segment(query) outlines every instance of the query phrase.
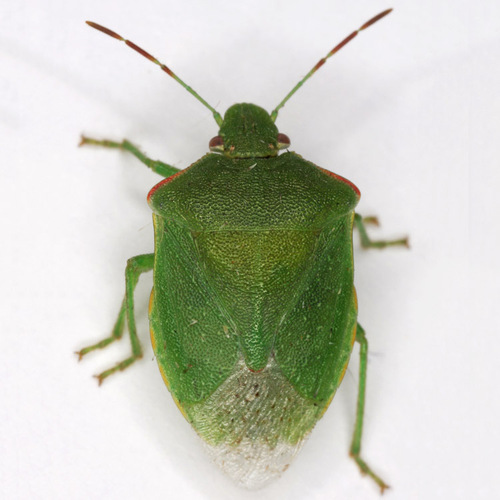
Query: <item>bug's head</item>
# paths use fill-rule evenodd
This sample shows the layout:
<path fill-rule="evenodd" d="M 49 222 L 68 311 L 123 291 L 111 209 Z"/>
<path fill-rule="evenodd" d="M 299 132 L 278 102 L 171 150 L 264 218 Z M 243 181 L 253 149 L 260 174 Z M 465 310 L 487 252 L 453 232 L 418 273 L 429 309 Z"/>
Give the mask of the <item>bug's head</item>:
<path fill-rule="evenodd" d="M 234 158 L 265 157 L 277 156 L 279 150 L 286 148 L 290 145 L 290 140 L 285 134 L 281 134 L 268 113 L 262 108 L 253 104 L 243 103 L 233 105 L 226 111 L 217 136 L 211 139 L 208 146 L 212 152 L 220 152 L 229 157 Z"/>
<path fill-rule="evenodd" d="M 338 44 L 307 73 L 292 89 L 270 114 L 263 109 L 255 105 L 246 103 L 236 104 L 230 107 L 226 112 L 224 118 L 193 89 L 182 80 L 167 66 L 140 47 L 113 31 L 94 22 L 87 21 L 87 24 L 113 38 L 123 42 L 131 48 L 158 66 L 163 71 L 173 78 L 207 108 L 211 111 L 215 120 L 220 127 L 219 134 L 210 141 L 209 145 L 210 151 L 222 153 L 230 158 L 268 157 L 277 156 L 279 150 L 287 148 L 290 144 L 289 138 L 284 134 L 279 133 L 274 123 L 280 110 L 290 98 L 327 60 L 358 35 L 358 33 L 367 28 L 390 13 L 393 9 L 387 9 L 372 18 Z"/>

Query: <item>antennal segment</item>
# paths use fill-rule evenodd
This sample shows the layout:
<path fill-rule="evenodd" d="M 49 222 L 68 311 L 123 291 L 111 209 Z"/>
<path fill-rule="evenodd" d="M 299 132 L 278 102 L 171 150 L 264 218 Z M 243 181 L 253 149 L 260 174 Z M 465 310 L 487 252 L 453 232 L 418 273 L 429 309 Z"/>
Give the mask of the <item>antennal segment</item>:
<path fill-rule="evenodd" d="M 223 121 L 221 115 L 210 105 L 195 91 L 182 80 L 164 64 L 162 63 L 150 54 L 132 42 L 122 37 L 118 34 L 109 29 L 91 21 L 86 21 L 87 24 L 93 28 L 104 33 L 113 38 L 122 41 L 131 48 L 160 67 L 165 72 L 174 79 L 206 107 L 211 111 L 215 120 L 220 127 Z"/>
<path fill-rule="evenodd" d="M 332 56 L 358 35 L 358 33 L 367 28 L 387 15 L 392 11 L 392 8 L 386 10 L 375 16 L 365 23 L 357 30 L 352 33 L 337 45 L 323 58 L 319 60 L 316 64 L 302 80 L 301 79 L 271 113 L 271 118 L 274 123 L 276 119 L 279 111 L 296 91 L 326 62 L 328 58 Z"/>

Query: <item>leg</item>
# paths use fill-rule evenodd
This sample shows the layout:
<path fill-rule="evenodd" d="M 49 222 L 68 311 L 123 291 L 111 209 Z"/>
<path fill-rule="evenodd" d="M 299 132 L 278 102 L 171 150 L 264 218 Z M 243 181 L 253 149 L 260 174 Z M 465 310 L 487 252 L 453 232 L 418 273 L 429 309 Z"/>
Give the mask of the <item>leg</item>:
<path fill-rule="evenodd" d="M 360 456 L 361 448 L 361 442 L 363 423 L 365 395 L 367 359 L 368 345 L 364 330 L 358 322 L 356 336 L 356 340 L 360 345 L 360 369 L 357 408 L 355 427 L 351 445 L 350 454 L 357 464 L 362 474 L 370 476 L 377 484 L 380 488 L 382 494 L 389 486 L 378 476 L 377 476 Z"/>
<path fill-rule="evenodd" d="M 111 335 L 97 343 L 86 347 L 75 353 L 79 356 L 79 362 L 83 357 L 83 356 L 95 350 L 104 348 L 113 342 L 120 339 L 123 335 L 125 323 L 126 313 L 126 298 L 124 298 L 121 306 L 119 314 L 112 331 Z"/>
<path fill-rule="evenodd" d="M 132 350 L 132 355 L 118 364 L 96 376 L 100 385 L 105 378 L 119 370 L 123 370 L 132 364 L 133 362 L 142 357 L 142 349 L 137 335 L 134 311 L 134 299 L 133 295 L 135 287 L 141 274 L 151 270 L 154 264 L 154 254 L 146 254 L 133 257 L 128 260 L 125 273 L 126 281 L 126 293 L 117 319 L 110 336 L 95 344 L 87 347 L 77 352 L 80 360 L 86 354 L 94 350 L 103 348 L 122 337 L 126 319 L 128 327 Z"/>
<path fill-rule="evenodd" d="M 88 145 L 97 145 L 110 148 L 117 148 L 131 153 L 152 170 L 156 173 L 164 177 L 168 177 L 180 171 L 179 169 L 157 160 L 152 160 L 146 156 L 135 146 L 127 140 L 123 140 L 122 142 L 116 142 L 108 140 L 98 140 L 82 136 L 79 146 Z"/>
<path fill-rule="evenodd" d="M 360 215 L 356 213 L 355 215 L 354 222 L 360 234 L 362 248 L 384 248 L 388 246 L 405 246 L 408 248 L 409 246 L 407 237 L 395 240 L 391 240 L 373 241 L 370 239 L 366 230 L 365 224 L 370 224 L 379 225 L 377 217 L 368 217 L 364 218 Z"/>

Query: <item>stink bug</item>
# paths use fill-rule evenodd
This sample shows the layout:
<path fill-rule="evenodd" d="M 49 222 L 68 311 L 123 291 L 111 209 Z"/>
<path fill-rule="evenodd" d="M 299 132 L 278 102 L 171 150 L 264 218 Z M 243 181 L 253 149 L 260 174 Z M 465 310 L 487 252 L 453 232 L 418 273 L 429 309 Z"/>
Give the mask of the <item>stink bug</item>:
<path fill-rule="evenodd" d="M 359 229 L 362 247 L 381 248 L 390 245 L 407 245 L 407 238 L 391 241 L 371 241 L 365 229 L 366 222 L 376 222 L 375 218 L 363 218 L 354 212 L 360 194 L 353 182 L 317 166 L 293 152 L 278 152 L 291 146 L 288 136 L 278 132 L 275 122 L 278 112 L 307 79 L 354 36 L 391 12 L 387 10 L 371 19 L 337 45 L 294 87 L 270 114 L 254 104 L 234 104 L 223 117 L 170 69 L 141 48 L 112 31 L 90 21 L 88 25 L 124 43 L 158 65 L 211 111 L 220 131 L 209 143 L 210 152 L 181 172 L 168 164 L 151 160 L 127 140 L 116 142 L 82 137 L 82 143 L 127 150 L 165 179 L 151 189 L 147 199 L 152 210 L 155 233 L 155 252 L 130 258 L 126 268 L 126 293 L 111 336 L 78 352 L 80 358 L 121 338 L 127 322 L 133 355 L 97 376 L 99 383 L 115 372 L 123 370 L 143 356 L 135 325 L 133 291 L 141 273 L 154 270 L 154 281 L 149 308 L 151 340 L 161 374 L 181 412 L 207 444 L 215 461 L 242 486 L 259 487 L 284 471 L 330 403 L 344 375 L 355 340 L 360 343 L 360 373 L 356 423 L 350 452 L 362 472 L 370 476 L 383 491 L 388 486 L 360 457 L 367 359 L 367 342 L 363 328 L 357 322 L 357 305 L 353 277 L 352 227 Z"/>

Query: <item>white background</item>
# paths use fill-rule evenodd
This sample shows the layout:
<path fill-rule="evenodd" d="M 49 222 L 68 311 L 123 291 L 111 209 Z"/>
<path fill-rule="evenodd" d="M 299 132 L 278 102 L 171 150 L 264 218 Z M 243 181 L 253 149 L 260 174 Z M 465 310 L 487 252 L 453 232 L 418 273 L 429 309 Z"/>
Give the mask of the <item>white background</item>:
<path fill-rule="evenodd" d="M 363 1 L 124 1 L 20 0 L 3 5 L 0 20 L 1 281 L 0 408 L 0 497 L 11 499 L 167 498 L 226 499 L 377 499 L 380 493 L 370 481 L 361 477 L 347 453 L 353 426 L 357 379 L 357 347 L 341 390 L 289 471 L 279 481 L 256 493 L 238 489 L 209 462 L 196 435 L 175 406 L 158 373 L 148 338 L 147 305 L 151 275 L 142 278 L 136 296 L 140 334 L 146 352 L 143 360 L 98 388 L 92 376 L 129 354 L 128 339 L 77 364 L 74 351 L 105 336 L 112 327 L 124 289 L 123 271 L 127 257 L 152 251 L 152 224 L 145 194 L 160 179 L 127 154 L 96 148 L 76 148 L 81 132 L 98 138 L 131 139 L 151 156 L 184 168 L 201 156 L 218 129 L 210 113 L 169 77 L 124 45 L 85 26 L 88 18 L 117 31 L 163 60 L 221 112 L 235 102 L 249 101 L 271 110 L 293 86 L 335 44 L 375 14 L 391 6 L 395 11 L 349 44 L 292 98 L 277 118 L 277 126 L 291 138 L 293 151 L 355 182 L 363 194 L 358 211 L 379 216 L 383 226 L 371 232 L 375 238 L 410 234 L 411 250 L 361 251 L 355 236 L 359 316 L 371 343 L 363 452 L 366 459 L 391 485 L 387 499 L 492 499 L 499 490 L 498 455 L 500 410 L 496 375 L 500 353 L 498 337 L 499 243 L 500 2 L 419 0 L 383 2 Z"/>

